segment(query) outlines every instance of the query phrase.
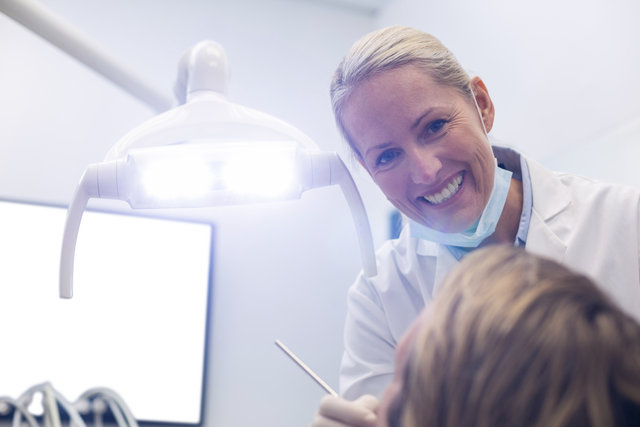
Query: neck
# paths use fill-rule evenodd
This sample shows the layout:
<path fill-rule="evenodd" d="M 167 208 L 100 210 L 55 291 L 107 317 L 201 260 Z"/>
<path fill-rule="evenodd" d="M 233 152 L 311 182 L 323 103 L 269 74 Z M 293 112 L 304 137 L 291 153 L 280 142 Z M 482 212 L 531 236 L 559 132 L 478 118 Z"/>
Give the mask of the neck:
<path fill-rule="evenodd" d="M 479 246 L 481 247 L 493 244 L 508 244 L 513 245 L 519 228 L 519 224 L 522 213 L 523 203 L 523 188 L 522 181 L 512 178 L 511 181 L 507 199 L 494 233 L 483 241 Z"/>

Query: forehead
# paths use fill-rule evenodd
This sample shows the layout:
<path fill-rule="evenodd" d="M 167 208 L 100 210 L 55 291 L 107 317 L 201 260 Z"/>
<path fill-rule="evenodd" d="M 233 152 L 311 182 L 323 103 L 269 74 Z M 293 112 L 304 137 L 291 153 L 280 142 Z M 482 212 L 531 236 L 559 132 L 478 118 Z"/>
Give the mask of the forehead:
<path fill-rule="evenodd" d="M 398 132 L 411 130 L 417 119 L 430 109 L 449 109 L 465 101 L 461 94 L 453 88 L 437 84 L 425 71 L 414 66 L 404 66 L 377 75 L 358 85 L 349 96 L 343 109 L 342 120 L 348 135 L 360 151 L 360 144 L 372 142 L 382 143 L 381 139 L 396 137 Z"/>
<path fill-rule="evenodd" d="M 403 111 L 410 111 L 412 107 L 416 107 L 416 103 L 426 103 L 436 101 L 438 93 L 444 88 L 434 83 L 432 78 L 423 71 L 413 66 L 406 66 L 378 74 L 359 84 L 349 96 L 344 109 L 344 115 L 347 120 L 352 121 L 353 116 L 365 114 L 372 115 L 384 111 L 390 107 L 399 108 Z"/>

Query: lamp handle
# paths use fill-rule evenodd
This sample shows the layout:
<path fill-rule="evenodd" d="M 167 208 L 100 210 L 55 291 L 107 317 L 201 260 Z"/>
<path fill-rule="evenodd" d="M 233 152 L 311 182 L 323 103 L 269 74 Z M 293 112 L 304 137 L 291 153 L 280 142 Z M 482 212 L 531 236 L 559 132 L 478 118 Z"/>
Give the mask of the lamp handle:
<path fill-rule="evenodd" d="M 59 294 L 60 298 L 69 299 L 73 297 L 73 277 L 75 250 L 80 225 L 83 214 L 89 199 L 93 197 L 99 197 L 98 186 L 98 164 L 93 164 L 88 167 L 83 175 L 79 184 L 72 198 L 66 217 L 62 245 L 60 267 L 60 271 Z"/>
<path fill-rule="evenodd" d="M 363 202 L 353 179 L 345 164 L 336 152 L 311 152 L 312 174 L 312 181 L 311 188 L 315 188 L 330 185 L 339 184 L 346 199 L 349 207 L 352 214 L 358 237 L 364 273 L 365 277 L 373 277 L 377 275 L 377 270 L 375 254 L 371 230 L 366 211 Z"/>

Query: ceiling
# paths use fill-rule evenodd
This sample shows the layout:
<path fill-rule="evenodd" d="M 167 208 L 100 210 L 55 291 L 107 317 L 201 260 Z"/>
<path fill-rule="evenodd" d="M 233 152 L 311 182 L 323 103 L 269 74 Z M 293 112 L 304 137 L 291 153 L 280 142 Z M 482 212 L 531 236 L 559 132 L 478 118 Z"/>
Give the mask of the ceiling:
<path fill-rule="evenodd" d="M 395 0 L 300 0 L 303 1 L 328 4 L 356 11 L 367 14 L 375 15 L 383 8 Z"/>

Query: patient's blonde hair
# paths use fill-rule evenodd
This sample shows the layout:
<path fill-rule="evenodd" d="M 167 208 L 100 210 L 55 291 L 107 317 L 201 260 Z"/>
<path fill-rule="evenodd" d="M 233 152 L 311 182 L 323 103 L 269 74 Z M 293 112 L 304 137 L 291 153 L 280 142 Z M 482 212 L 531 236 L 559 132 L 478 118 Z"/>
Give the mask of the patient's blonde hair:
<path fill-rule="evenodd" d="M 407 368 L 402 396 L 401 420 L 404 427 L 450 426 L 461 427 L 473 426 L 482 427 L 538 426 L 543 427 L 580 426 L 602 427 L 640 425 L 640 326 L 616 306 L 589 279 L 553 262 L 510 247 L 493 247 L 470 254 L 450 276 L 431 307 L 428 322 L 420 333 Z"/>
<path fill-rule="evenodd" d="M 333 76 L 330 87 L 330 93 L 334 115 L 338 128 L 356 156 L 360 156 L 345 128 L 342 119 L 342 113 L 350 94 L 362 83 L 376 75 L 407 65 L 412 65 L 424 71 L 436 84 L 454 88 L 472 102 L 469 76 L 451 52 L 435 37 L 430 34 L 413 28 L 398 26 L 392 26 L 368 34 L 354 44 L 339 65 Z"/>

